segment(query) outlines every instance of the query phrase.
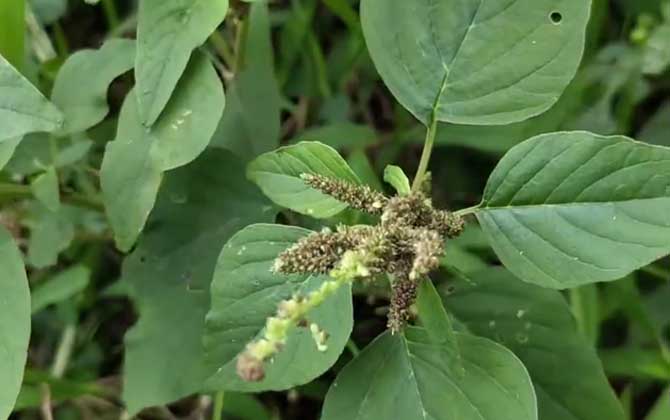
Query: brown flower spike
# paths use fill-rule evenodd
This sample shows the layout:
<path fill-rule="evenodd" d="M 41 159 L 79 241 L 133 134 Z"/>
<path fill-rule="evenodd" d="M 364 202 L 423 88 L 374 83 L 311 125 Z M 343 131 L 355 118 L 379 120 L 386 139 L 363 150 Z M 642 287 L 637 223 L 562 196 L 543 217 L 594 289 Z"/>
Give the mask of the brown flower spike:
<path fill-rule="evenodd" d="M 385 273 L 393 278 L 391 304 L 388 316 L 388 326 L 394 333 L 400 331 L 411 318 L 410 308 L 416 298 L 419 281 L 439 266 L 439 260 L 443 253 L 446 239 L 459 235 L 463 231 L 464 222 L 459 216 L 444 210 L 434 209 L 428 197 L 423 192 L 415 192 L 409 195 L 389 198 L 365 186 L 360 186 L 319 175 L 303 174 L 302 178 L 306 184 L 358 210 L 381 216 L 379 224 L 372 226 L 340 226 L 334 232 L 327 229 L 307 236 L 280 254 L 275 261 L 272 271 L 284 274 L 329 274 L 332 280 L 324 282 L 321 288 L 304 297 L 296 296 L 281 303 L 276 315 L 267 320 L 264 336 L 248 345 L 237 361 L 238 374 L 245 380 L 258 381 L 264 378 L 263 362 L 282 349 L 285 343 L 289 328 L 293 325 L 309 326 L 318 349 L 324 352 L 327 348 L 327 333 L 305 319 L 307 312 L 320 304 L 344 283 Z"/>

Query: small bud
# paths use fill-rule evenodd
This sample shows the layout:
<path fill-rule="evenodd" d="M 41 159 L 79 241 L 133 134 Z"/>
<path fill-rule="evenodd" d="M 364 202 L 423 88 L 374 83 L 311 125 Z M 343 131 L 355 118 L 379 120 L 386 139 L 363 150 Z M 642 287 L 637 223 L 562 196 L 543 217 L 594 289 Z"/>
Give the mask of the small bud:
<path fill-rule="evenodd" d="M 323 352 L 327 351 L 328 349 L 326 342 L 328 338 L 328 334 L 319 327 L 315 322 L 310 325 L 310 330 L 313 338 L 316 344 L 318 351 Z"/>
<path fill-rule="evenodd" d="M 447 237 L 452 238 L 461 234 L 465 225 L 463 218 L 453 213 L 441 210 L 434 211 L 431 223 L 427 227 L 434 230 Z"/>
<path fill-rule="evenodd" d="M 424 229 L 415 231 L 416 237 L 414 241 L 414 251 L 415 255 L 411 271 L 408 278 L 413 281 L 419 280 L 435 269 L 439 266 L 440 258 L 444 251 L 444 244 L 442 239 L 436 231 Z"/>

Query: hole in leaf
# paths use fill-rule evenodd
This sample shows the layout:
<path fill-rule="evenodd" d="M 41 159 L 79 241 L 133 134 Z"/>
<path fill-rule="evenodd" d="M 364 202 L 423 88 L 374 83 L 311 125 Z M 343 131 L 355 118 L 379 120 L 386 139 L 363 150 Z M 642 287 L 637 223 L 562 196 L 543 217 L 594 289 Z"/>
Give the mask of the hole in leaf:
<path fill-rule="evenodd" d="M 557 25 L 561 23 L 563 19 L 563 15 L 559 12 L 558 11 L 554 11 L 549 16 L 552 23 Z"/>

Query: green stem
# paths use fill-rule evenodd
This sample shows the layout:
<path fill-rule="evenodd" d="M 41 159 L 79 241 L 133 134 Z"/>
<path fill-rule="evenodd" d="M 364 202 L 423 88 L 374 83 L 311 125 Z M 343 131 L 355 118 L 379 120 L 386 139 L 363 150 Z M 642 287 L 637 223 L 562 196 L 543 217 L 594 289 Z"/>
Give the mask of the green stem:
<path fill-rule="evenodd" d="M 245 55 L 246 40 L 247 34 L 247 25 L 245 19 L 240 19 L 238 23 L 235 38 L 235 52 L 234 50 L 235 58 L 233 68 L 233 73 L 236 74 L 244 67 Z"/>
<path fill-rule="evenodd" d="M 76 324 L 68 324 L 62 334 L 61 338 L 54 360 L 51 371 L 54 378 L 62 378 L 66 370 L 70 360 L 75 343 L 76 333 Z"/>
<path fill-rule="evenodd" d="M 209 40 L 213 47 L 219 55 L 224 61 L 228 69 L 232 70 L 234 66 L 235 60 L 235 55 L 231 47 L 229 46 L 227 41 L 221 32 L 216 29 L 210 36 Z"/>
<path fill-rule="evenodd" d="M 13 199 L 20 199 L 33 198 L 33 193 L 30 186 L 24 185 L 5 183 L 0 183 L 0 202 Z M 79 194 L 71 193 L 73 194 L 64 194 L 61 198 L 63 202 L 76 206 L 81 207 L 100 212 L 104 212 L 104 204 L 99 200 L 93 197 L 90 197 Z"/>
<path fill-rule="evenodd" d="M 474 213 L 480 208 L 480 204 L 478 204 L 478 205 L 462 209 L 454 212 L 454 214 L 461 217 Z"/>
<path fill-rule="evenodd" d="M 0 54 L 17 69 L 21 71 L 24 65 L 25 13 L 25 0 L 0 0 Z"/>
<path fill-rule="evenodd" d="M 113 30 L 119 25 L 120 21 L 119 17 L 114 0 L 102 0 L 102 5 L 105 15 L 109 30 Z"/>
<path fill-rule="evenodd" d="M 429 125 L 427 128 L 426 136 L 423 150 L 418 169 L 416 173 L 412 187 L 412 192 L 416 192 L 420 190 L 427 171 L 437 131 L 437 117 L 434 112 Z"/>
<path fill-rule="evenodd" d="M 212 420 L 221 420 L 224 406 L 224 391 L 220 391 L 215 394 L 213 412 L 212 416 Z"/>
<path fill-rule="evenodd" d="M 360 354 L 360 350 L 356 344 L 352 339 L 349 339 L 346 346 L 348 350 L 352 353 L 352 355 L 355 359 Z"/>
<path fill-rule="evenodd" d="M 56 22 L 53 27 L 55 40 L 56 50 L 57 48 L 58 54 L 62 57 L 67 57 L 69 54 L 69 43 L 66 36 L 62 26 L 59 22 Z"/>

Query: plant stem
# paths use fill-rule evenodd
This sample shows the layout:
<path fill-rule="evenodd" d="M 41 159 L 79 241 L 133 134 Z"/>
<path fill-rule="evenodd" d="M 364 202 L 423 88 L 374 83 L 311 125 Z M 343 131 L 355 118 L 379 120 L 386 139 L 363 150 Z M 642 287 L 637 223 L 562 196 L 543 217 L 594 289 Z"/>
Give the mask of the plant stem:
<path fill-rule="evenodd" d="M 102 5 L 105 15 L 109 30 L 114 30 L 118 26 L 120 22 L 119 17 L 114 0 L 102 0 Z"/>
<path fill-rule="evenodd" d="M 437 117 L 434 112 L 429 125 L 427 128 L 426 136 L 423 150 L 418 169 L 416 173 L 412 187 L 412 192 L 416 192 L 420 190 L 427 171 L 437 131 Z"/>
<path fill-rule="evenodd" d="M 235 57 L 234 64 L 232 70 L 235 75 L 244 67 L 245 55 L 246 40 L 247 34 L 247 25 L 245 19 L 240 19 L 237 23 L 234 51 Z"/>
<path fill-rule="evenodd" d="M 29 186 L 25 185 L 6 183 L 0 183 L 0 202 L 5 200 L 33 198 L 33 192 Z M 104 212 L 104 204 L 99 200 L 93 197 L 72 193 L 74 194 L 63 194 L 61 198 L 63 202 L 76 206 L 81 207 L 100 212 Z"/>
<path fill-rule="evenodd" d="M 658 278 L 666 281 L 670 280 L 670 272 L 667 271 L 662 268 L 652 265 L 648 265 L 650 266 L 642 267 L 641 270 L 642 271 Z"/>
<path fill-rule="evenodd" d="M 221 32 L 216 29 L 210 36 L 209 40 L 213 47 L 225 63 L 229 70 L 233 69 L 235 61 L 235 55 L 231 47 L 229 46 L 227 41 Z"/>
<path fill-rule="evenodd" d="M 20 71 L 23 69 L 24 63 L 25 11 L 25 0 L 0 0 L 0 54 L 16 68 Z"/>
<path fill-rule="evenodd" d="M 346 346 L 347 346 L 347 348 L 351 353 L 354 358 L 358 356 L 360 354 L 360 350 L 356 344 L 352 339 L 349 339 Z"/>
<path fill-rule="evenodd" d="M 54 378 L 62 378 L 69 363 L 73 348 L 75 343 L 76 333 L 76 325 L 72 323 L 67 325 L 61 336 L 61 339 L 54 360 L 51 371 Z"/>
<path fill-rule="evenodd" d="M 480 204 L 474 206 L 462 209 L 454 212 L 454 214 L 462 217 L 476 212 L 480 207 Z"/>
<path fill-rule="evenodd" d="M 224 405 L 224 391 L 220 391 L 215 394 L 213 412 L 212 416 L 212 420 L 221 420 L 222 418 L 223 409 Z"/>

